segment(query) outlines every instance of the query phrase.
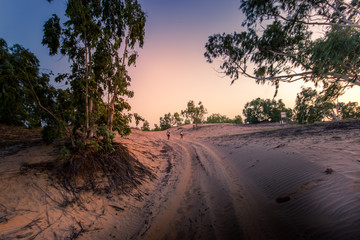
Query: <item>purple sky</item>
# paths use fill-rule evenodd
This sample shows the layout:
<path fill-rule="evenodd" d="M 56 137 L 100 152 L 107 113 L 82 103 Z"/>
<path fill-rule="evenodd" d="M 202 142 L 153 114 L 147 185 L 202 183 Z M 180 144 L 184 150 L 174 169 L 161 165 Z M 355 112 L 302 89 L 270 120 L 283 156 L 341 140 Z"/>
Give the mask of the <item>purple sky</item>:
<path fill-rule="evenodd" d="M 245 103 L 258 97 L 265 98 L 272 98 L 274 93 L 274 87 L 267 85 L 256 85 L 253 80 L 242 78 L 230 87 L 230 79 L 217 72 L 219 64 L 209 64 L 203 56 L 208 36 L 217 33 L 240 31 L 246 30 L 241 27 L 242 13 L 238 9 L 240 0 L 139 0 L 147 16 L 145 43 L 143 49 L 138 49 L 139 57 L 135 68 L 130 69 L 132 80 L 132 89 L 135 93 L 135 97 L 130 100 L 132 111 L 138 113 L 150 122 L 151 126 L 155 123 L 159 124 L 159 118 L 169 112 L 179 112 L 184 109 L 189 100 L 202 101 L 209 113 L 220 113 L 232 118 L 236 115 L 241 114 Z M 66 4 L 66 0 L 55 0 L 50 4 L 45 0 L 0 0 L 0 37 L 5 39 L 10 47 L 16 43 L 20 44 L 31 51 L 39 58 L 42 70 L 47 71 L 51 70 L 55 73 L 68 71 L 67 57 L 58 55 L 52 57 L 48 57 L 48 50 L 41 44 L 43 23 L 54 13 L 58 14 L 62 20 Z M 302 82 L 288 84 L 281 84 L 277 100 L 282 98 L 287 107 L 293 107 L 297 93 L 301 90 Z M 355 88 L 339 100 L 343 101 L 359 101 L 360 89 Z"/>

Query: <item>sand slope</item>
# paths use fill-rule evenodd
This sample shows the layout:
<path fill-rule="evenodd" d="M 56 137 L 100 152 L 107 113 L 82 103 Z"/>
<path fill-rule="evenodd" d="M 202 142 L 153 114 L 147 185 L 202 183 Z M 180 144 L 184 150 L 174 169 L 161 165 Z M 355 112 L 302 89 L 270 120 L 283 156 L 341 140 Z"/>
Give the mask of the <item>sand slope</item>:
<path fill-rule="evenodd" d="M 360 121 L 306 126 L 290 126 L 282 127 L 277 124 L 247 125 L 215 124 L 203 125 L 194 130 L 191 125 L 171 129 L 171 138 L 167 141 L 165 132 L 143 132 L 136 130 L 127 138 L 116 138 L 132 151 L 142 163 L 150 167 L 157 176 L 156 180 L 145 183 L 128 195 L 108 195 L 82 194 L 80 203 L 72 201 L 71 194 L 50 181 L 45 174 L 33 172 L 20 175 L 19 168 L 23 162 L 38 162 L 50 160 L 56 156 L 52 147 L 40 146 L 29 147 L 0 159 L 0 239 L 204 239 L 360 239 Z M 183 140 L 179 134 L 182 128 L 186 132 Z"/>

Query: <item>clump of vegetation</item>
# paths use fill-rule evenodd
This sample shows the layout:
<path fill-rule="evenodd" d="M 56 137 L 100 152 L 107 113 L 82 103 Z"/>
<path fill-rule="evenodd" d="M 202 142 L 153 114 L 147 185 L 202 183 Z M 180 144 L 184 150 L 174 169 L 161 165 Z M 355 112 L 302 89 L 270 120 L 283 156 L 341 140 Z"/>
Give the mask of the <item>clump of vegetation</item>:
<path fill-rule="evenodd" d="M 249 123 L 272 122 L 279 122 L 281 119 L 281 112 L 286 112 L 286 114 L 290 119 L 292 116 L 292 111 L 290 108 L 286 108 L 284 103 L 283 103 L 281 99 L 278 101 L 274 100 L 257 98 L 245 104 L 243 111 L 244 116 L 246 117 L 245 122 Z"/>
<path fill-rule="evenodd" d="M 360 1 L 320 1 L 306 0 L 302 1 L 284 0 L 261 1 L 250 0 L 241 2 L 239 8 L 244 16 L 242 26 L 247 28 L 242 32 L 215 34 L 209 37 L 206 47 L 205 57 L 211 64 L 216 58 L 221 61 L 220 69 L 232 79 L 232 83 L 239 79 L 250 78 L 259 84 L 270 83 L 276 87 L 275 96 L 281 82 L 291 83 L 296 81 L 313 82 L 316 86 L 322 84 L 325 95 L 339 97 L 347 87 L 360 86 L 359 71 L 360 62 L 358 53 L 360 48 L 359 13 Z"/>
<path fill-rule="evenodd" d="M 43 26 L 44 33 L 42 44 L 48 47 L 50 55 L 61 54 L 68 57 L 71 65 L 71 72 L 58 74 L 54 80 L 58 83 L 65 83 L 66 89 L 56 89 L 50 85 L 50 74 L 41 74 L 39 70 L 39 60 L 28 50 L 18 45 L 9 48 L 4 40 L 0 38 L 0 103 L 0 124 L 15 125 L 36 128 L 42 127 L 42 137 L 47 144 L 61 138 L 67 143 L 62 147 L 60 160 L 45 167 L 26 165 L 24 169 L 34 168 L 55 171 L 66 186 L 77 187 L 81 181 L 81 187 L 96 189 L 100 186 L 97 181 L 104 183 L 103 179 L 107 178 L 106 187 L 114 189 L 122 188 L 130 184 L 136 185 L 145 176 L 152 177 L 152 174 L 123 147 L 113 142 L 116 131 L 120 136 L 129 135 L 131 131 L 129 124 L 134 116 L 137 124 L 143 120 L 139 115 L 129 113 L 131 107 L 125 99 L 133 97 L 134 93 L 129 90 L 131 80 L 127 68 L 135 64 L 138 54 L 134 49 L 143 46 L 144 42 L 146 16 L 137 0 L 126 1 L 122 0 L 110 1 L 105 0 L 93 1 L 72 0 L 67 2 L 65 15 L 66 19 L 62 25 L 59 17 L 54 14 Z"/>
<path fill-rule="evenodd" d="M 234 119 L 231 119 L 225 115 L 217 114 L 212 114 L 206 119 L 206 123 L 228 123 L 243 124 L 243 121 L 241 116 L 239 115 L 235 116 Z"/>
<path fill-rule="evenodd" d="M 204 122 L 204 117 L 207 112 L 207 111 L 202 102 L 199 102 L 197 106 L 195 105 L 194 101 L 190 100 L 187 104 L 187 108 L 186 109 L 181 111 L 181 113 L 176 112 L 173 114 L 170 113 L 164 114 L 164 117 L 160 117 L 160 125 L 154 124 L 155 128 L 152 130 L 156 131 L 160 131 L 168 129 L 175 126 L 181 126 L 181 125 L 193 123 L 195 128 L 199 124 Z M 144 129 L 149 129 L 147 125 L 144 125 Z"/>
<path fill-rule="evenodd" d="M 315 89 L 307 88 L 302 88 L 302 91 L 297 95 L 296 102 L 294 110 L 295 120 L 299 123 L 313 123 L 317 121 L 328 120 L 355 119 L 360 119 L 360 108 L 357 102 L 351 102 L 347 103 L 339 102 L 335 102 L 334 98 L 329 98 L 323 95 L 318 93 Z"/>

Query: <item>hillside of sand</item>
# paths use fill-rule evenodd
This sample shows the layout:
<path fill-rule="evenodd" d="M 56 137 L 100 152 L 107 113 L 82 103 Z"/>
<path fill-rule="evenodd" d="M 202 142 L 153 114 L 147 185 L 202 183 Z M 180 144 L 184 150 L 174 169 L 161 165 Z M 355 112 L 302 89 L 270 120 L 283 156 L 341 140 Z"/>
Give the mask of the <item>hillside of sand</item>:
<path fill-rule="evenodd" d="M 71 193 L 51 180 L 45 172 L 23 171 L 24 164 L 51 161 L 59 156 L 58 146 L 54 145 L 46 146 L 39 139 L 39 135 L 32 133 L 18 141 L 4 133 L 0 148 L 0 239 L 360 239 L 360 121 L 344 121 L 309 125 L 281 126 L 277 124 L 244 125 L 218 124 L 202 125 L 196 129 L 189 125 L 170 129 L 171 136 L 168 141 L 165 132 L 142 132 L 134 129 L 129 137 L 115 139 L 124 145 L 158 177 L 154 180 L 142 181 L 138 188 L 125 194 L 85 192 L 75 199 Z M 178 134 L 184 130 L 184 139 Z"/>

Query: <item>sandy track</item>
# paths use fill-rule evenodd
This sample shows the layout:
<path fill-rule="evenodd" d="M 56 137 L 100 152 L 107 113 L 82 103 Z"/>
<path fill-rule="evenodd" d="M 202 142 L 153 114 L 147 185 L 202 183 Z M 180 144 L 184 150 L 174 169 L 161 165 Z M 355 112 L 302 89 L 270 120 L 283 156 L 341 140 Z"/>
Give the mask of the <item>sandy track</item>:
<path fill-rule="evenodd" d="M 349 157 L 358 156 L 354 151 L 346 149 L 347 143 L 338 144 L 339 154 L 329 154 L 329 150 L 322 146 L 320 140 L 300 136 L 303 140 L 290 147 L 285 137 L 280 140 L 272 138 L 254 138 L 254 142 L 244 141 L 241 136 L 232 135 L 209 138 L 201 132 L 196 133 L 189 131 L 189 137 L 183 140 L 173 139 L 165 142 L 173 153 L 171 176 L 173 183 L 163 186 L 167 193 L 158 215 L 154 216 L 142 239 L 355 239 L 360 239 L 360 193 L 358 187 L 359 178 L 358 171 L 343 170 L 352 174 L 342 174 L 341 167 L 349 163 L 343 160 L 339 162 L 338 157 L 346 158 L 349 152 Z M 339 133 L 324 133 L 329 139 L 339 139 Z M 338 171 L 328 175 L 324 172 L 329 165 Z M 316 147 L 316 151 L 302 151 L 306 148 Z M 318 145 L 311 145 L 315 140 Z M 350 136 L 345 131 L 344 136 Z M 325 138 L 323 143 L 328 144 Z M 316 158 L 317 154 L 323 157 Z"/>
<path fill-rule="evenodd" d="M 202 142 L 193 139 L 182 141 L 173 140 L 166 142 L 175 154 L 173 161 L 177 162 L 177 169 L 172 169 L 172 177 L 176 181 L 163 188 L 169 188 L 166 194 L 166 202 L 163 202 L 162 209 L 157 216 L 152 219 L 151 225 L 142 236 L 143 239 L 292 239 L 291 234 L 284 229 L 277 217 L 273 215 L 267 203 L 262 200 L 264 196 L 242 177 L 240 173 L 228 158 L 212 146 Z"/>
<path fill-rule="evenodd" d="M 175 160 L 181 169 L 173 170 L 172 177 L 177 179 L 173 186 L 165 186 L 173 189 L 168 192 L 168 199 L 159 215 L 153 219 L 153 223 L 148 232 L 144 235 L 144 239 L 237 239 L 243 235 L 237 216 L 234 206 L 233 195 L 228 188 L 227 180 L 224 176 L 222 170 L 217 172 L 219 157 L 208 151 L 204 150 L 204 146 L 193 142 L 179 141 L 170 141 L 168 143 L 176 154 Z"/>

